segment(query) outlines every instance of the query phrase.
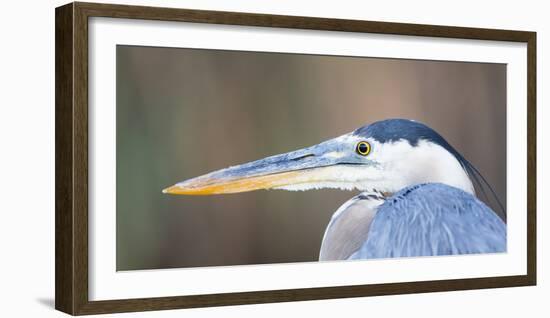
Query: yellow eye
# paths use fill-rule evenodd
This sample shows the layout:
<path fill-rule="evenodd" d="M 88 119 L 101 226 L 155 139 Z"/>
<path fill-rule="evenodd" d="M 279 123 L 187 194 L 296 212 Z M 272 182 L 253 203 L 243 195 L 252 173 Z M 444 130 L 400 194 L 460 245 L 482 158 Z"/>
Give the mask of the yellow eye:
<path fill-rule="evenodd" d="M 356 147 L 356 152 L 361 155 L 363 156 L 367 156 L 370 152 L 371 150 L 371 146 L 368 142 L 364 141 L 362 141 L 358 143 Z"/>

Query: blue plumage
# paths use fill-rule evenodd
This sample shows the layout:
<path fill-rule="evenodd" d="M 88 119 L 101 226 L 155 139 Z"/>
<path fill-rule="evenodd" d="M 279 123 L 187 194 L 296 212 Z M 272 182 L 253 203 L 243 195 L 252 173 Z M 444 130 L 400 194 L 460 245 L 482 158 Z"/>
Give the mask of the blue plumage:
<path fill-rule="evenodd" d="M 489 208 L 482 202 L 470 194 L 459 189 L 441 183 L 428 183 L 405 188 L 386 200 L 378 209 L 369 231 L 367 240 L 357 252 L 352 255 L 349 259 L 403 257 L 506 252 L 506 227 L 503 221 Z"/>

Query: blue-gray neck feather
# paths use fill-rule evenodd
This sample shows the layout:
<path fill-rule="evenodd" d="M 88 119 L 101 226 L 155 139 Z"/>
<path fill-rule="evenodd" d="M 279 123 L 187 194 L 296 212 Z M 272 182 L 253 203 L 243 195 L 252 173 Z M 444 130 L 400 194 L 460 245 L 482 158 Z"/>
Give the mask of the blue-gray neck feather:
<path fill-rule="evenodd" d="M 402 140 L 408 141 L 410 145 L 417 146 L 420 140 L 429 141 L 442 147 L 451 153 L 460 163 L 469 176 L 476 184 L 487 200 L 488 198 L 484 186 L 486 186 L 490 191 L 502 211 L 498 214 L 506 221 L 506 212 L 502 204 L 494 191 L 490 185 L 477 169 L 455 149 L 439 134 L 425 124 L 415 121 L 404 119 L 388 119 L 364 126 L 354 131 L 353 134 L 365 138 L 371 138 L 381 143 L 392 142 Z"/>

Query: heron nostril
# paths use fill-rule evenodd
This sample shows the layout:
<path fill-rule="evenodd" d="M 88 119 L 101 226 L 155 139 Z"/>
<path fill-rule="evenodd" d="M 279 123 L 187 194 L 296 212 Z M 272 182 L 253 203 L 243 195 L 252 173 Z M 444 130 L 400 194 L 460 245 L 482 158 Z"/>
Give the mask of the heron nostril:
<path fill-rule="evenodd" d="M 298 156 L 300 157 L 293 158 L 290 160 L 295 161 L 302 160 L 309 157 L 313 157 L 316 155 L 312 154 L 305 154 L 307 155 Z"/>

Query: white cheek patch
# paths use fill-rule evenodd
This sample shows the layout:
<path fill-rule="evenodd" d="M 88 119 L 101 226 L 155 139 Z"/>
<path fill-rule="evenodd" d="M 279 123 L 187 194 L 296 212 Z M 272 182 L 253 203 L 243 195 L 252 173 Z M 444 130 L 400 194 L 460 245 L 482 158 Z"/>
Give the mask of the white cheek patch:
<path fill-rule="evenodd" d="M 459 188 L 467 192 L 474 194 L 474 187 L 466 172 L 454 155 L 444 148 L 431 142 L 424 140 L 420 140 L 417 145 L 413 146 L 406 140 L 401 140 L 395 142 L 382 144 L 375 141 L 376 148 L 372 154 L 372 160 L 379 162 L 383 171 L 383 177 L 387 184 L 391 184 L 392 192 L 398 190 L 407 186 L 422 183 L 431 183 L 438 182 Z"/>

